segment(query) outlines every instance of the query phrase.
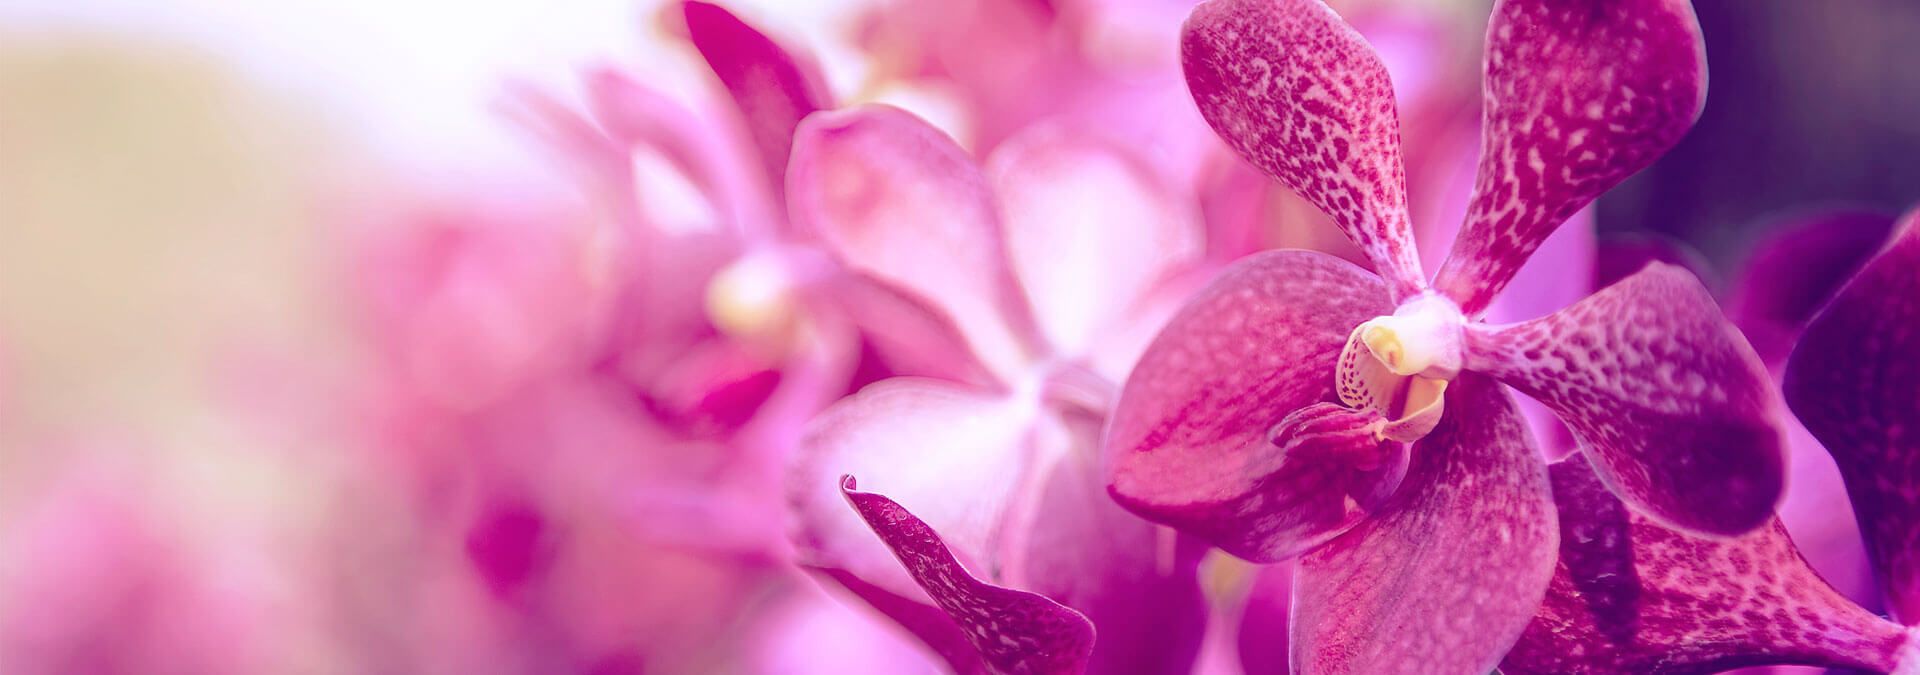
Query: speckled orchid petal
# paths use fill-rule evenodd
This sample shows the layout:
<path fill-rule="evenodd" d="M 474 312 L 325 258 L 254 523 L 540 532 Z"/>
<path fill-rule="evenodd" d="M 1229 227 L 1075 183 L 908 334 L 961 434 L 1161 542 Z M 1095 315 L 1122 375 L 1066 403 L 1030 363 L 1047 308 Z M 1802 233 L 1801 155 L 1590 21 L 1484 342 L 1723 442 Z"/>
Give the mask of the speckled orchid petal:
<path fill-rule="evenodd" d="M 1920 431 L 1920 398 L 1916 383 L 1920 383 L 1920 229 L 1911 215 L 1889 246 L 1875 258 L 1814 318 L 1790 357 L 1785 376 L 1786 400 L 1805 425 L 1833 455 L 1842 472 L 1873 559 L 1896 616 L 1910 624 L 1920 623 Z"/>
<path fill-rule="evenodd" d="M 1502 0 L 1496 4 L 1488 31 L 1485 64 L 1485 101 L 1482 158 L 1466 223 L 1435 283 L 1471 317 L 1480 314 L 1554 229 L 1593 199 L 1666 153 L 1690 127 L 1702 109 L 1706 88 L 1705 52 L 1697 21 L 1688 0 Z"/>
<path fill-rule="evenodd" d="M 1395 98 L 1386 67 L 1363 38 L 1320 0 L 1211 0 L 1197 7 L 1186 23 L 1182 38 L 1182 60 L 1189 87 L 1205 119 L 1238 153 L 1330 215 L 1343 232 L 1365 252 L 1397 298 L 1413 297 L 1425 285 L 1409 225 Z"/>
<path fill-rule="evenodd" d="M 1094 626 L 1083 615 L 1041 595 L 988 584 L 976 579 L 954 556 L 933 529 L 891 499 L 878 494 L 858 490 L 854 476 L 846 476 L 840 486 L 844 496 L 937 605 L 959 624 L 994 673 L 1046 675 L 1083 672 L 1094 643 Z"/>
<path fill-rule="evenodd" d="M 1840 595 L 1807 566 L 1777 519 L 1735 539 L 1698 538 L 1661 526 L 1631 511 L 1602 485 L 1584 460 L 1573 458 L 1551 467 L 1554 495 L 1560 516 L 1560 558 L 1542 608 L 1500 667 L 1508 675 L 1579 673 L 1704 673 L 1755 665 L 1796 664 L 1892 671 L 1907 637 L 1901 627 L 1871 614 Z"/>
<path fill-rule="evenodd" d="M 1331 399 L 1336 358 L 1355 324 L 1391 310 L 1384 283 L 1367 272 L 1331 256 L 1307 251 L 1277 251 L 1253 255 L 1231 266 L 1175 316 L 1139 360 L 1115 407 L 1103 450 L 1114 497 L 1135 513 L 1202 537 L 1235 554 L 1252 560 L 1271 561 L 1294 556 L 1343 532 L 1363 518 L 1378 492 L 1390 491 L 1398 472 L 1365 472 L 1337 461 L 1288 460 L 1268 438 L 1273 427 L 1294 410 Z"/>
<path fill-rule="evenodd" d="M 799 228 L 818 237 L 849 267 L 885 281 L 945 311 L 966 336 L 973 351 L 990 370 L 1011 380 L 1026 366 L 1032 350 L 1031 322 L 1008 269 L 1000 220 L 986 180 L 971 158 L 945 134 L 904 110 L 882 105 L 870 105 L 809 116 L 796 135 L 788 189 L 791 211 Z"/>
<path fill-rule="evenodd" d="M 1467 330 L 1467 368 L 1492 375 L 1552 408 L 1586 446 L 1601 478 L 1627 502 L 1664 523 L 1690 531 L 1723 535 L 1739 535 L 1765 523 L 1779 500 L 1783 486 L 1784 440 L 1772 410 L 1778 400 L 1767 372 L 1743 337 L 1724 319 L 1710 294 L 1688 272 L 1657 262 L 1629 278 L 1551 316 L 1506 326 L 1470 325 Z"/>
<path fill-rule="evenodd" d="M 811 61 L 799 57 L 719 5 L 703 2 L 684 2 L 682 8 L 688 40 L 697 49 L 736 104 L 777 196 L 787 171 L 795 128 L 808 114 L 832 106 L 824 82 Z"/>
<path fill-rule="evenodd" d="M 894 378 L 874 384 L 824 410 L 806 426 L 789 480 L 790 498 L 798 521 L 794 542 L 803 565 L 842 570 L 903 597 L 925 599 L 897 563 L 846 507 L 838 492 L 840 475 L 855 474 L 868 486 L 886 491 L 936 528 L 959 555 L 994 572 L 1019 548 L 1007 525 L 1032 505 L 1020 487 L 1040 458 L 1041 441 L 1034 432 L 1039 407 L 961 385 L 925 378 Z"/>
<path fill-rule="evenodd" d="M 1203 244 L 1198 212 L 1182 201 L 1146 166 L 1116 146 L 1053 124 L 1031 127 L 1000 145 L 986 161 L 986 174 L 1000 200 L 1012 269 L 1026 291 L 1040 329 L 1059 352 L 1069 357 L 1085 356 L 1098 336 L 1121 321 L 1161 281 L 1200 258 Z"/>
<path fill-rule="evenodd" d="M 1487 377 L 1463 373 L 1450 390 L 1449 412 L 1432 433 L 1414 444 L 1412 465 L 1398 493 L 1379 511 L 1356 528 L 1301 558 L 1295 581 L 1292 651 L 1295 673 L 1487 673 L 1520 635 L 1538 606 L 1551 578 L 1558 536 L 1548 477 L 1509 395 Z"/>

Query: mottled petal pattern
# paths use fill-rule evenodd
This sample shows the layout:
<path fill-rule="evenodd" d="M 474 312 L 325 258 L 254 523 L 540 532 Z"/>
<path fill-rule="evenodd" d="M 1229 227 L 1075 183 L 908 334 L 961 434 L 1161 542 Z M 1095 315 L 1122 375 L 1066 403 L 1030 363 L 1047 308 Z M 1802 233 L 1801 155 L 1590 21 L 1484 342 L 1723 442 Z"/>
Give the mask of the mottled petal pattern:
<path fill-rule="evenodd" d="M 1384 284 L 1363 270 L 1328 255 L 1304 251 L 1274 251 L 1245 258 L 1228 269 L 1175 316 L 1147 350 L 1127 382 L 1112 417 L 1103 451 L 1114 497 L 1135 513 L 1200 536 L 1248 560 L 1272 561 L 1296 555 L 1355 525 L 1366 510 L 1354 497 L 1371 494 L 1385 477 L 1334 462 L 1288 461 L 1268 439 L 1273 426 L 1296 409 L 1331 399 L 1335 358 L 1355 324 L 1391 310 Z"/>
<path fill-rule="evenodd" d="M 893 553 L 936 604 L 958 623 L 995 673 L 1046 675 L 1083 672 L 1094 643 L 1094 626 L 1084 616 L 1041 595 L 996 586 L 979 581 L 958 562 L 933 529 L 888 497 L 858 490 L 854 476 L 846 476 L 840 488 L 848 501 Z"/>
<path fill-rule="evenodd" d="M 1843 597 L 1808 567 L 1777 519 L 1735 539 L 1698 538 L 1663 527 L 1631 511 L 1601 484 L 1585 461 L 1575 458 L 1553 465 L 1551 472 L 1560 521 L 1560 555 L 1546 599 L 1537 615 L 1500 667 L 1511 675 L 1579 673 L 1704 673 L 1755 665 L 1800 664 L 1891 672 L 1907 636 L 1901 627 L 1866 611 Z"/>
<path fill-rule="evenodd" d="M 1184 28 L 1181 56 L 1189 87 L 1205 119 L 1237 152 L 1330 215 L 1348 237 L 1365 251 L 1397 299 L 1414 296 L 1425 285 L 1409 224 L 1395 97 L 1386 67 L 1362 36 L 1319 0 L 1210 0 L 1196 8 Z"/>
<path fill-rule="evenodd" d="M 1679 140 L 1702 111 L 1706 87 L 1705 53 L 1699 28 L 1689 0 L 1502 0 L 1496 4 L 1488 31 L 1485 64 L 1485 101 L 1482 158 L 1467 221 L 1435 283 L 1470 316 L 1479 315 L 1553 229 L 1599 195 L 1650 164 Z"/>
<path fill-rule="evenodd" d="M 820 238 L 851 268 L 884 280 L 946 311 L 965 334 L 976 356 L 995 373 L 1011 378 L 1026 366 L 1031 355 L 1031 322 L 1009 271 L 997 207 L 981 170 L 950 137 L 906 111 L 883 105 L 870 105 L 809 116 L 796 135 L 788 197 L 797 227 Z"/>
<path fill-rule="evenodd" d="M 1464 374 L 1451 386 L 1449 412 L 1431 434 L 1414 444 L 1412 465 L 1399 492 L 1381 511 L 1344 535 L 1302 557 L 1295 580 L 1292 662 L 1299 673 L 1489 673 L 1534 615 L 1551 577 L 1559 538 L 1547 473 L 1508 394 L 1483 376 Z"/>
<path fill-rule="evenodd" d="M 1784 439 L 1772 411 L 1777 399 L 1768 373 L 1739 332 L 1724 319 L 1709 293 L 1688 272 L 1657 262 L 1637 274 L 1551 316 L 1508 326 L 1469 325 L 1467 332 L 1467 368 L 1492 375 L 1552 408 L 1586 445 L 1601 478 L 1630 504 L 1667 524 L 1697 532 L 1735 536 L 1766 523 L 1779 499 L 1783 485 Z"/>
<path fill-rule="evenodd" d="M 813 63 L 792 53 L 721 6 L 704 2 L 685 2 L 682 7 L 688 39 L 706 61 L 737 106 L 776 192 L 783 185 L 796 126 L 809 114 L 831 106 L 824 83 Z"/>
<path fill-rule="evenodd" d="M 1808 428 L 1832 453 L 1841 471 L 1895 615 L 1910 624 L 1920 623 L 1920 229 L 1911 215 L 1891 244 L 1862 270 L 1811 323 L 1790 357 L 1785 379 L 1786 400 Z"/>

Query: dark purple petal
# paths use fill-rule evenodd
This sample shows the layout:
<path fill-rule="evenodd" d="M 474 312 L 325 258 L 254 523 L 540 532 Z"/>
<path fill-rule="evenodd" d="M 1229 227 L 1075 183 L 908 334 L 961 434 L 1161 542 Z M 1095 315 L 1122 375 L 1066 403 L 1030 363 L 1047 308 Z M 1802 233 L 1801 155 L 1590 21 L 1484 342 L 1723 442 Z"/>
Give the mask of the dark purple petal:
<path fill-rule="evenodd" d="M 1697 21 L 1688 0 L 1500 0 L 1488 28 L 1485 64 L 1485 127 L 1480 168 L 1466 224 L 1435 284 L 1471 316 L 1480 314 L 1552 230 L 1599 195 L 1651 163 L 1675 144 L 1700 114 L 1706 90 L 1705 53 Z"/>
<path fill-rule="evenodd" d="M 1006 249 L 996 205 L 980 168 L 949 136 L 904 110 L 882 105 L 869 105 L 810 116 L 796 133 L 788 194 L 796 227 L 817 237 L 851 269 L 877 277 L 947 313 L 966 336 L 975 355 L 995 373 L 1011 379 L 1023 371 L 1032 355 L 1031 321 L 1006 263 Z"/>
<path fill-rule="evenodd" d="M 1783 489 L 1784 441 L 1772 408 L 1777 401 L 1770 377 L 1742 336 L 1723 317 L 1708 292 L 1688 272 L 1657 262 L 1633 276 L 1549 317 L 1507 326 L 1470 325 L 1467 331 L 1467 369 L 1491 374 L 1555 410 L 1587 447 L 1601 478 L 1626 501 L 1666 524 L 1697 532 L 1736 536 L 1761 525 L 1770 517 Z"/>
<path fill-rule="evenodd" d="M 1785 376 L 1786 400 L 1808 429 L 1828 448 L 1839 466 L 1895 615 L 1909 623 L 1920 623 L 1920 383 L 1920 298 L 1920 231 L 1911 215 L 1889 246 L 1871 261 L 1811 323 L 1790 357 Z"/>
<path fill-rule="evenodd" d="M 1335 361 L 1354 326 L 1391 309 L 1381 280 L 1345 261 L 1308 251 L 1275 251 L 1250 256 L 1232 266 L 1181 310 L 1147 349 L 1126 384 L 1111 419 L 1103 451 L 1114 497 L 1133 512 L 1197 535 L 1247 559 L 1270 561 L 1294 556 L 1350 528 L 1364 516 L 1366 506 L 1349 497 L 1373 494 L 1391 476 L 1356 470 L 1339 462 L 1286 460 L 1269 440 L 1269 431 L 1289 413 L 1313 403 L 1331 400 Z"/>
<path fill-rule="evenodd" d="M 1409 224 L 1395 97 L 1387 69 L 1365 40 L 1320 0 L 1211 0 L 1197 7 L 1186 23 L 1182 38 L 1183 65 L 1190 89 L 1205 119 L 1238 153 L 1329 214 L 1347 236 L 1365 251 L 1397 299 L 1413 296 L 1425 286 Z"/>
<path fill-rule="evenodd" d="M 1755 245 L 1730 290 L 1726 313 L 1753 343 L 1757 352 L 1769 366 L 1781 366 L 1808 320 L 1873 256 L 1886 240 L 1896 217 L 1872 211 L 1838 211 L 1815 214 L 1780 224 Z"/>
<path fill-rule="evenodd" d="M 895 555 L 922 589 L 965 631 L 967 637 L 994 672 L 1043 674 L 1083 672 L 1094 644 L 1094 626 L 1083 615 L 1044 596 L 982 583 L 965 569 L 931 528 L 886 496 L 857 490 L 854 476 L 844 477 L 840 489 L 853 507 Z"/>
<path fill-rule="evenodd" d="M 1503 673 L 1700 673 L 1765 664 L 1800 664 L 1892 671 L 1907 637 L 1901 627 L 1868 613 L 1839 594 L 1807 566 L 1777 519 L 1735 539 L 1697 538 L 1659 525 L 1631 511 L 1602 485 L 1586 463 L 1576 458 L 1552 466 L 1554 497 L 1560 513 L 1560 558 L 1542 608 L 1500 667 Z"/>
<path fill-rule="evenodd" d="M 1508 394 L 1489 379 L 1468 373 L 1453 382 L 1446 414 L 1433 432 L 1414 444 L 1412 465 L 1399 492 L 1373 516 L 1351 531 L 1302 557 L 1295 581 L 1292 652 L 1297 673 L 1488 673 L 1529 623 L 1551 578 L 1558 537 L 1548 475 Z"/>
<path fill-rule="evenodd" d="M 1612 285 L 1640 271 L 1650 263 L 1659 262 L 1681 267 L 1703 281 L 1710 289 L 1719 287 L 1712 275 L 1712 265 L 1700 252 L 1684 242 L 1659 233 L 1629 233 L 1601 237 L 1597 243 L 1597 259 L 1593 274 L 1593 288 L 1602 288 Z"/>
<path fill-rule="evenodd" d="M 1248 675 L 1285 675 L 1290 672 L 1289 637 L 1289 617 L 1292 607 L 1294 567 L 1291 563 L 1262 566 L 1256 572 L 1240 615 L 1237 638 L 1237 650 L 1242 668 Z"/>
<path fill-rule="evenodd" d="M 831 106 L 823 81 L 812 62 L 797 56 L 717 4 L 690 1 L 681 5 L 688 39 L 704 58 L 735 103 L 760 156 L 776 195 L 784 184 L 794 132 L 800 121 L 811 113 Z"/>

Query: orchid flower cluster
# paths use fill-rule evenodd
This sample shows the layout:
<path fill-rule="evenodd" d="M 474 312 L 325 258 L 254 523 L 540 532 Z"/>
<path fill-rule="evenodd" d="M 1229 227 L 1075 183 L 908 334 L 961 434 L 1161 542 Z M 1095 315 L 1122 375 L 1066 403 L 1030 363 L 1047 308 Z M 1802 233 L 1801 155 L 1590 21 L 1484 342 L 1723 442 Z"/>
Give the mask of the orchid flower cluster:
<path fill-rule="evenodd" d="M 461 557 L 483 581 L 477 591 L 422 590 L 488 609 L 488 621 L 459 638 L 468 660 L 392 662 L 465 671 L 507 658 L 520 670 L 788 670 L 777 655 L 662 657 L 650 652 L 729 631 L 784 645 L 799 639 L 767 615 L 856 607 L 863 651 L 811 656 L 897 672 L 941 668 L 962 673 L 1186 673 L 1227 668 L 1315 673 L 1692 672 L 1794 663 L 1920 674 L 1920 457 L 1914 377 L 1920 376 L 1920 235 L 1910 223 L 1809 325 L 1790 358 L 1758 352 L 1688 269 L 1656 261 L 1588 295 L 1592 242 L 1558 228 L 1681 140 L 1708 94 L 1703 38 L 1687 0 L 1498 0 L 1486 31 L 1479 161 L 1451 247 L 1430 278 L 1414 236 L 1447 237 L 1408 187 L 1443 190 L 1457 143 L 1411 139 L 1403 161 L 1395 75 L 1365 37 L 1321 0 L 1206 0 L 1163 36 L 1180 57 L 1162 72 L 1120 78 L 1059 45 L 1093 37 L 1078 22 L 1129 3 L 1003 1 L 890 5 L 867 24 L 889 77 L 946 79 L 978 118 L 966 136 L 864 95 L 835 97 L 814 61 L 715 3 L 678 3 L 670 22 L 708 67 L 723 96 L 689 105 L 616 68 L 589 72 L 581 107 L 534 88 L 517 92 L 512 111 L 587 186 L 590 213 L 431 212 L 417 239 L 372 237 L 360 251 L 396 273 L 363 289 L 371 343 L 398 373 L 372 397 L 416 519 L 457 525 L 458 538 L 385 555 Z M 1800 556 L 1776 512 L 1789 476 L 1788 410 L 1835 456 L 1897 624 L 1835 590 Z M 1345 240 L 1320 250 L 1268 250 L 1269 184 L 1318 211 Z M 692 194 L 703 228 L 673 228 L 659 206 L 675 198 L 659 166 Z M 988 54 L 956 37 L 982 21 L 1020 27 Z M 595 584 L 663 588 L 637 613 Z M 1564 308 L 1501 303 L 1508 289 L 1566 299 Z M 528 655 L 489 638 L 499 633 L 539 635 Z M 1770 368 L 1784 359 L 1785 397 Z"/>

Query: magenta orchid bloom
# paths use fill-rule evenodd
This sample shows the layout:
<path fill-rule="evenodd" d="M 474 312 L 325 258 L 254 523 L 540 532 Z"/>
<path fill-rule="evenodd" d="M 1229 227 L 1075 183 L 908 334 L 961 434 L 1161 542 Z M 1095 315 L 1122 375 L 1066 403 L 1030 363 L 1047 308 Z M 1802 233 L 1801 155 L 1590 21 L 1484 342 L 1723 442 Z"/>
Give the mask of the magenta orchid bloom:
<path fill-rule="evenodd" d="M 1792 353 L 1785 375 L 1786 401 L 1806 426 L 1833 455 L 1840 469 L 1873 564 L 1894 616 L 1910 625 L 1920 623 L 1920 439 L 1912 426 L 1920 420 L 1920 401 L 1911 385 L 1920 370 L 1920 274 L 1920 226 L 1920 216 L 1910 215 L 1902 222 L 1891 242 L 1852 279 L 1810 324 Z"/>
<path fill-rule="evenodd" d="M 1124 152 L 1061 127 L 1034 127 L 1002 143 L 981 168 L 941 131 L 894 107 L 866 106 L 812 116 L 801 126 L 789 172 L 789 199 L 802 226 L 835 243 L 845 256 L 880 273 L 917 280 L 915 291 L 973 317 L 961 349 L 948 356 L 992 375 L 986 383 L 918 377 L 884 379 L 831 406 L 807 427 L 792 481 L 801 563 L 837 582 L 920 637 L 958 672 L 1185 673 L 1193 666 L 1205 611 L 1194 573 L 1200 548 L 1123 511 L 1102 493 L 1095 455 L 1098 431 L 1117 385 L 1161 319 L 1177 307 L 1184 271 L 1203 251 L 1197 217 Z"/>
<path fill-rule="evenodd" d="M 1500 381 L 1544 403 L 1573 430 L 1603 483 L 1641 514 L 1688 531 L 1733 537 L 1766 523 L 1782 489 L 1782 441 L 1772 413 L 1778 397 L 1758 359 L 1694 277 L 1658 264 L 1549 316 L 1506 326 L 1476 321 L 1528 257 L 1562 220 L 1660 155 L 1682 136 L 1702 107 L 1706 74 L 1701 39 L 1690 6 L 1678 1 L 1507 0 L 1497 4 L 1487 33 L 1485 135 L 1478 181 L 1461 234 L 1431 287 L 1411 246 L 1392 87 L 1379 59 L 1358 35 L 1318 0 L 1213 0 L 1194 10 L 1182 42 L 1189 84 L 1205 118 L 1244 157 L 1322 208 L 1366 254 L 1379 275 L 1312 251 L 1267 252 L 1236 263 L 1178 314 L 1142 356 L 1117 403 L 1105 443 L 1111 495 L 1133 511 L 1258 562 L 1302 556 L 1295 584 L 1292 647 L 1295 667 L 1306 672 L 1486 672 L 1518 637 L 1548 588 L 1558 536 L 1547 472 Z"/>

